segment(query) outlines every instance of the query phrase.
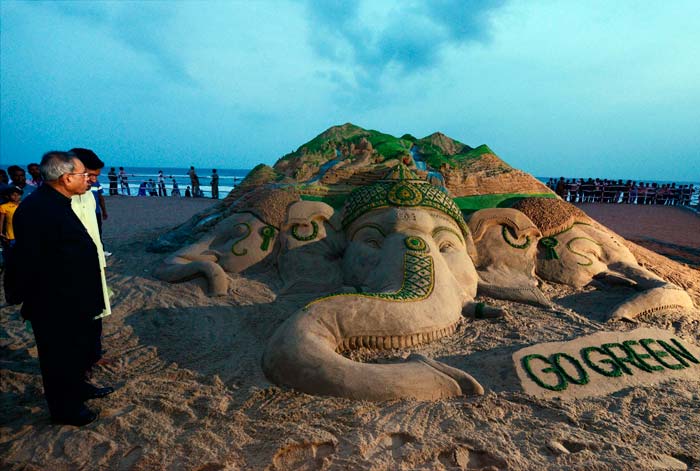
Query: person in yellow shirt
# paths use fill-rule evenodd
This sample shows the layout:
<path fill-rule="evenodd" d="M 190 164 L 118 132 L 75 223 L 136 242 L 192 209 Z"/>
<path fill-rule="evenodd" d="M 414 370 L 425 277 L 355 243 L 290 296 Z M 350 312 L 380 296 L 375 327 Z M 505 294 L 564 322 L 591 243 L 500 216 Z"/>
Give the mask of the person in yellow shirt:
<path fill-rule="evenodd" d="M 19 204 L 22 194 L 22 190 L 14 185 L 5 190 L 5 195 L 10 201 L 0 205 L 0 237 L 2 241 L 3 250 L 7 250 L 13 246 L 15 237 L 13 227 L 13 216 Z"/>

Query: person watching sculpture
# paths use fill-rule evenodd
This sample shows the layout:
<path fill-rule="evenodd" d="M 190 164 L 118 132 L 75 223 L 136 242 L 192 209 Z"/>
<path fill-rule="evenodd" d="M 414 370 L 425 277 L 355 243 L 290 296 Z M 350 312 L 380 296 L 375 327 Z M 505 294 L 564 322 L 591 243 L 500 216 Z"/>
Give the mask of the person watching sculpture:
<path fill-rule="evenodd" d="M 88 172 L 84 164 L 72 154 L 61 152 L 50 152 L 43 157 L 40 166 L 44 184 L 22 202 L 15 214 L 14 222 L 17 262 L 8 273 L 14 278 L 15 300 L 22 302 L 21 314 L 31 325 L 36 342 L 45 395 L 52 421 L 58 423 L 79 426 L 85 425 L 97 419 L 99 414 L 85 405 L 86 400 L 102 397 L 112 392 L 113 388 L 99 388 L 86 382 L 84 374 L 93 358 L 94 344 L 92 333 L 94 318 L 106 309 L 100 274 L 100 259 L 95 242 L 71 207 L 71 197 L 85 193 L 88 189 Z M 36 288 L 41 286 L 41 295 L 36 295 Z"/>
<path fill-rule="evenodd" d="M 22 199 L 23 199 L 33 192 L 37 188 L 33 186 L 28 184 L 26 178 L 26 172 L 20 167 L 16 165 L 11 165 L 7 170 L 9 176 L 11 180 L 11 185 L 15 186 L 22 190 Z"/>
<path fill-rule="evenodd" d="M 78 158 L 84 165 L 88 174 L 88 191 L 82 194 L 71 196 L 71 207 L 85 227 L 96 247 L 100 263 L 100 277 L 105 308 L 95 317 L 92 327 L 92 333 L 94 349 L 93 356 L 86 374 L 96 365 L 106 363 L 108 359 L 103 359 L 102 342 L 103 319 L 111 314 L 111 308 L 109 298 L 109 291 L 106 281 L 106 255 L 101 238 L 101 219 L 106 212 L 96 211 L 101 205 L 97 203 L 105 204 L 101 195 L 97 195 L 92 190 L 105 163 L 91 150 L 82 148 L 74 148 L 69 152 Z"/>

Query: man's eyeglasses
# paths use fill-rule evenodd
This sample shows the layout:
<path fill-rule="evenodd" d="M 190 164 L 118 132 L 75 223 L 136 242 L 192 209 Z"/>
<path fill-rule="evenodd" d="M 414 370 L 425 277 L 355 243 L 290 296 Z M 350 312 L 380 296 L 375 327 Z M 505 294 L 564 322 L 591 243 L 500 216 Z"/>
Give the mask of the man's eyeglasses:
<path fill-rule="evenodd" d="M 68 175 L 72 175 L 85 177 L 86 178 L 90 176 L 90 173 L 88 172 L 83 172 L 81 173 L 68 173 Z"/>

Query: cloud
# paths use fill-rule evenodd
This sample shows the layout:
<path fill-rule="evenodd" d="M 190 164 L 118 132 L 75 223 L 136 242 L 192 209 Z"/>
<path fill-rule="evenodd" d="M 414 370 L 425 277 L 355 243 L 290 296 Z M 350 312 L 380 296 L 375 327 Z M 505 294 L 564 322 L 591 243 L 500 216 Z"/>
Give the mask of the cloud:
<path fill-rule="evenodd" d="M 448 46 L 458 46 L 472 42 L 486 42 L 490 36 L 490 15 L 503 4 L 505 0 L 425 0 L 411 3 L 403 2 L 337 2 L 321 0 L 307 0 L 306 5 L 309 16 L 311 46 L 318 56 L 341 68 L 348 68 L 357 88 L 375 89 L 379 80 L 391 70 L 396 74 L 413 74 L 439 65 L 441 51 Z"/>
<path fill-rule="evenodd" d="M 168 3 L 154 2 L 140 2 L 137 9 L 129 2 L 79 2 L 64 1 L 39 4 L 56 10 L 66 16 L 74 17 L 94 26 L 106 28 L 108 34 L 124 44 L 132 50 L 149 57 L 158 69 L 162 73 L 170 80 L 185 85 L 191 85 L 196 83 L 188 72 L 182 59 L 173 46 L 175 42 L 165 35 L 172 29 L 167 27 L 169 22 L 177 13 L 177 2 Z"/>

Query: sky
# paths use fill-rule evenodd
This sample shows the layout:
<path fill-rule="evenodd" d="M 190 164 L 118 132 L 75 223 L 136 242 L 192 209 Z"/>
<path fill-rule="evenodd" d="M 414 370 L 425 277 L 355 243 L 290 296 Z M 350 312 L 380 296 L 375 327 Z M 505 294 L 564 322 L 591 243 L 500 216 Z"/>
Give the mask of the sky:
<path fill-rule="evenodd" d="M 108 165 L 219 168 L 251 168 L 259 163 L 271 164 L 330 127 L 348 122 L 398 136 L 408 133 L 420 138 L 438 131 L 474 147 L 485 143 L 509 164 L 537 176 L 591 177 L 700 181 L 700 4 L 697 0 L 599 1 L 420 0 L 290 1 L 192 1 L 32 2 L 0 0 L 0 167 L 37 161 L 45 151 L 81 147 L 92 148 Z"/>

